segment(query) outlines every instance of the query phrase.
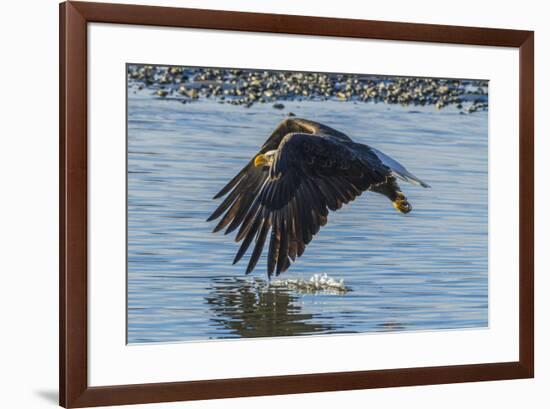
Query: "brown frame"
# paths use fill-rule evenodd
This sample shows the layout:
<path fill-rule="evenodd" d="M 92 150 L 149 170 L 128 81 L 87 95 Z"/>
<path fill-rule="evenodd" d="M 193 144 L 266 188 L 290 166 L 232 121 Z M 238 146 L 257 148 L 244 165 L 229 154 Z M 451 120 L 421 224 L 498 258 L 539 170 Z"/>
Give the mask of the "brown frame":
<path fill-rule="evenodd" d="M 525 378 L 534 377 L 534 69 L 534 32 L 527 31 L 388 22 L 175 8 L 96 3 L 67 2 L 60 4 L 60 255 L 60 274 L 59 291 L 60 299 L 59 358 L 60 404 L 67 408 L 112 405 L 330 391 Z M 92 22 L 179 27 L 360 38 L 511 47 L 519 48 L 520 69 L 519 82 L 520 195 L 519 348 L 519 361 L 464 365 L 263 377 L 182 382 L 89 387 L 87 377 L 87 94 L 87 25 Z"/>

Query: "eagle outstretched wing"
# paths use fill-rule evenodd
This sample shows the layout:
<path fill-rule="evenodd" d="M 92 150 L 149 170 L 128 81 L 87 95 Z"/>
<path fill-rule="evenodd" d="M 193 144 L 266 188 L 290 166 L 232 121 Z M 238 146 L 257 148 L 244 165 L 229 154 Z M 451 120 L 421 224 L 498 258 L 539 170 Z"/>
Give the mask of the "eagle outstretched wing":
<path fill-rule="evenodd" d="M 322 226 L 326 224 L 329 210 L 337 210 L 343 205 L 353 200 L 372 185 L 385 182 L 390 170 L 380 162 L 376 156 L 368 157 L 377 163 L 369 163 L 366 156 L 354 151 L 352 142 L 346 135 L 320 124 L 300 119 L 284 120 L 264 144 L 256 156 L 272 150 L 277 150 L 270 167 L 255 167 L 253 158 L 214 198 L 228 195 L 208 220 L 213 220 L 223 215 L 214 232 L 227 227 L 226 234 L 239 229 L 235 239 L 242 242 L 233 263 L 240 261 L 254 240 L 254 245 L 246 272 L 250 273 L 255 267 L 269 235 L 267 270 L 269 277 L 287 270 L 291 262 L 303 254 L 306 246 Z"/>

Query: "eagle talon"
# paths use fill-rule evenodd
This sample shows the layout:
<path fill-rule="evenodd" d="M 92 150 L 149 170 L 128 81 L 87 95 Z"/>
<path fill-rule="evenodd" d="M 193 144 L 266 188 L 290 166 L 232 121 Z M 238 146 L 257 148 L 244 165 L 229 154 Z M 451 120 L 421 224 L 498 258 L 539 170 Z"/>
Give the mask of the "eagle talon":
<path fill-rule="evenodd" d="M 412 210 L 412 206 L 410 204 L 402 194 L 400 196 L 404 197 L 402 198 L 404 199 L 398 199 L 392 202 L 394 208 L 400 212 L 404 214 L 408 213 Z"/>

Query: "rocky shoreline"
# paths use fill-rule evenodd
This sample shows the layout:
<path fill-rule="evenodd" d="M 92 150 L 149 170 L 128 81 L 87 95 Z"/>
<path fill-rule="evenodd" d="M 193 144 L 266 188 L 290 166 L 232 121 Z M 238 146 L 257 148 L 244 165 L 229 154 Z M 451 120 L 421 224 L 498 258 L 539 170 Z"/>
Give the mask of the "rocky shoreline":
<path fill-rule="evenodd" d="M 219 102 L 249 107 L 257 103 L 271 104 L 274 109 L 285 109 L 284 101 L 329 100 L 410 105 L 432 105 L 438 109 L 454 106 L 460 114 L 471 113 L 488 109 L 488 82 L 480 80 L 465 80 L 383 76 L 348 74 L 338 74 L 230 69 L 178 67 L 174 66 L 128 65 L 128 84 L 138 90 L 149 89 L 159 98 L 175 98 L 184 104 L 203 98 L 215 99 Z"/>

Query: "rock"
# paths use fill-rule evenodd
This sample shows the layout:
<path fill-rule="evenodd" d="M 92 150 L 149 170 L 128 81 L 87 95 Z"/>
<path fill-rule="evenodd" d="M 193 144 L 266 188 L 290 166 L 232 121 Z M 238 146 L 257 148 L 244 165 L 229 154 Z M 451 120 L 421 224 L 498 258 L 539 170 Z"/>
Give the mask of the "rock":
<path fill-rule="evenodd" d="M 447 94 L 449 91 L 449 87 L 447 86 L 441 86 L 437 89 L 437 93 L 441 95 Z"/>
<path fill-rule="evenodd" d="M 347 95 L 346 94 L 342 92 L 339 92 L 335 95 L 339 98 L 338 99 L 342 100 L 346 100 L 347 99 Z"/>
<path fill-rule="evenodd" d="M 280 103 L 275 103 L 273 106 L 273 108 L 278 109 L 283 109 L 285 108 L 284 104 Z"/>
<path fill-rule="evenodd" d="M 199 92 L 195 89 L 188 89 L 186 93 L 188 97 L 192 98 L 193 99 L 198 99 L 199 97 Z"/>

